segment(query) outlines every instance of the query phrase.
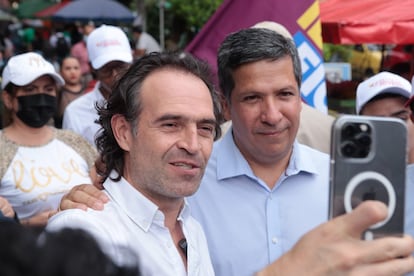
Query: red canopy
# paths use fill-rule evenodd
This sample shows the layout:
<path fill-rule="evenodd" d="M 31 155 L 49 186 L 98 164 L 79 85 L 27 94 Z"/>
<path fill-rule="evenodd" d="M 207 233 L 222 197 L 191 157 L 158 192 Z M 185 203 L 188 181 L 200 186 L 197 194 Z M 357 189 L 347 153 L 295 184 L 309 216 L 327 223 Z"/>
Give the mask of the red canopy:
<path fill-rule="evenodd" d="M 356 44 L 365 43 L 388 44 L 410 44 L 414 43 L 414 9 L 413 0 L 326 0 L 320 2 L 320 15 L 322 27 L 322 36 L 324 42 L 339 44 Z"/>

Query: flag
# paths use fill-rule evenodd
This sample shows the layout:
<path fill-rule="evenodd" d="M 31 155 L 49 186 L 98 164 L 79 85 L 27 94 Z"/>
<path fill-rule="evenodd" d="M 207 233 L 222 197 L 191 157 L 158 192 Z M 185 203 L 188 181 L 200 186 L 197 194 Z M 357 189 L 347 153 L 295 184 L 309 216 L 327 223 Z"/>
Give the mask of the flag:
<path fill-rule="evenodd" d="M 273 21 L 284 25 L 292 35 L 298 50 L 301 59 L 302 71 L 302 78 L 301 93 L 304 101 L 327 114 L 326 84 L 325 81 L 325 71 L 323 65 L 321 25 L 319 14 L 319 0 L 298 0 L 294 1 L 276 0 L 225 0 L 222 4 L 203 27 L 187 47 L 187 51 L 202 59 L 207 61 L 212 67 L 215 72 L 217 71 L 217 51 L 221 42 L 229 34 L 244 28 L 248 28 L 261 21 Z"/>

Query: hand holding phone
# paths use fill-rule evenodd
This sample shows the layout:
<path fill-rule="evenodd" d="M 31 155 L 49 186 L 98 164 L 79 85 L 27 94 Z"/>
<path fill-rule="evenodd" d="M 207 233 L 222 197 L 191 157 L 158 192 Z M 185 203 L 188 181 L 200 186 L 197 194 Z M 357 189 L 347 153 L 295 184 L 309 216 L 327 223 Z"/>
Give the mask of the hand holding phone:
<path fill-rule="evenodd" d="M 385 220 L 374 225 L 364 233 L 363 239 L 371 239 L 388 235 L 402 235 L 404 227 L 404 211 L 406 155 L 406 146 L 407 132 L 405 123 L 399 119 L 392 118 L 349 115 L 341 115 L 334 123 L 332 127 L 331 146 L 330 196 L 329 217 L 331 218 L 351 211 L 361 202 L 367 200 L 378 200 L 384 202 L 388 208 L 388 215 Z"/>

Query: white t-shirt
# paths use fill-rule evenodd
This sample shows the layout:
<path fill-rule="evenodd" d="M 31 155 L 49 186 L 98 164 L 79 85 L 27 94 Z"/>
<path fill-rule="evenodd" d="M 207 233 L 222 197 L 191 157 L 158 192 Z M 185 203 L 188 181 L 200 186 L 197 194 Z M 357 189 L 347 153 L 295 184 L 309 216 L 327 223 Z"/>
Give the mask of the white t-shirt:
<path fill-rule="evenodd" d="M 69 191 L 75 185 L 92 183 L 89 174 L 91 164 L 87 164 L 95 158 L 95 151 L 86 141 L 77 141 L 83 144 L 83 148 L 88 151 L 91 157 L 89 161 L 85 160 L 77 151 L 61 140 L 55 138 L 46 144 L 41 146 L 18 146 L 17 150 L 3 176 L 0 183 L 0 195 L 6 198 L 13 207 L 20 219 L 27 219 L 41 212 L 49 210 L 56 210 L 63 195 Z"/>
<path fill-rule="evenodd" d="M 95 146 L 95 136 L 100 129 L 100 125 L 94 121 L 99 120 L 99 116 L 95 107 L 96 103 L 101 104 L 105 102 L 104 98 L 99 90 L 100 82 L 97 82 L 94 88 L 91 92 L 85 94 L 73 101 L 66 107 L 63 118 L 62 127 L 64 129 L 69 129 L 77 133 L 83 137 L 93 145 Z"/>
<path fill-rule="evenodd" d="M 158 52 L 162 51 L 161 50 L 161 48 L 157 41 L 150 35 L 148 33 L 144 32 L 142 32 L 136 44 L 136 49 L 144 49 L 146 50 L 145 53 Z"/>
<path fill-rule="evenodd" d="M 190 214 L 189 206 L 185 205 L 177 219 L 181 221 L 183 232 L 188 243 L 187 252 L 187 272 L 167 227 L 164 226 L 164 215 L 155 204 L 144 196 L 123 178 L 118 182 L 114 182 L 108 177 L 104 184 L 105 190 L 111 199 L 104 207 L 103 211 L 71 209 L 60 212 L 49 220 L 46 231 L 56 231 L 66 227 L 79 228 L 88 232 L 98 241 L 103 251 L 113 258 L 115 262 L 121 265 L 132 264 L 138 264 L 141 275 L 152 275 L 191 276 L 195 275 L 204 276 L 214 275 L 206 240 L 204 233 L 200 225 Z"/>

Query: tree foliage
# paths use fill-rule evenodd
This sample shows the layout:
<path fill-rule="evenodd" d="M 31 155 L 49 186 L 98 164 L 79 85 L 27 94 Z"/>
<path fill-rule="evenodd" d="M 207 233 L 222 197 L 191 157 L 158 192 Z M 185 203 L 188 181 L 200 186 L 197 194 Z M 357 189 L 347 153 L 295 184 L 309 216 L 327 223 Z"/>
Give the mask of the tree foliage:
<path fill-rule="evenodd" d="M 177 48 L 181 49 L 185 47 L 197 33 L 221 4 L 224 0 L 166 0 L 166 3 L 164 11 L 164 29 L 167 48 Z M 147 30 L 155 37 L 159 37 L 159 0 L 146 0 L 146 6 L 147 16 L 146 20 L 147 24 Z"/>
<path fill-rule="evenodd" d="M 188 25 L 196 31 L 200 29 L 209 18 L 215 11 L 222 2 L 222 0 L 169 0 L 172 6 L 171 9 L 175 13 L 175 17 L 176 16 L 187 20 Z"/>
<path fill-rule="evenodd" d="M 341 61 L 342 62 L 349 62 L 352 54 L 352 46 L 350 45 L 342 45 L 338 44 L 324 43 L 323 46 L 323 53 L 324 61 L 329 62 Z"/>

